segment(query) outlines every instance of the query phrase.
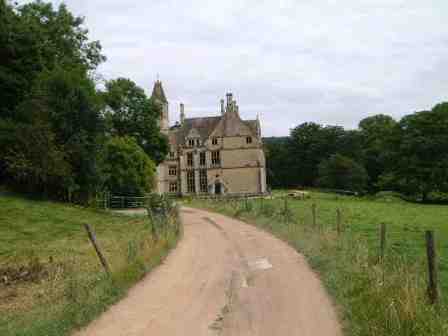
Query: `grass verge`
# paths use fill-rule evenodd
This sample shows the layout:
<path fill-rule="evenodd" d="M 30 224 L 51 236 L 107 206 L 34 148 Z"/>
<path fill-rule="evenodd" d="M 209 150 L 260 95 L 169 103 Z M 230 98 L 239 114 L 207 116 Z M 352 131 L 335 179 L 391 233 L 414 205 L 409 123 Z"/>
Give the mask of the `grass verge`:
<path fill-rule="evenodd" d="M 442 292 L 446 287 L 447 272 L 445 254 L 447 247 L 443 238 L 447 235 L 447 222 L 448 208 L 441 206 L 425 206 L 403 202 L 386 202 L 327 194 L 313 193 L 310 200 L 288 200 L 286 205 L 284 199 L 237 201 L 220 201 L 192 200 L 189 205 L 215 211 L 244 220 L 270 232 L 287 242 L 307 257 L 310 264 L 319 274 L 325 286 L 337 304 L 346 335 L 404 336 L 413 335 L 448 335 L 447 310 L 446 301 L 442 300 L 438 307 L 428 304 L 426 292 L 426 257 L 424 247 L 424 232 L 426 228 L 435 229 L 438 240 L 439 268 L 441 272 Z M 387 223 L 387 246 L 385 258 L 380 262 L 379 255 L 378 227 L 383 222 Z M 338 235 L 336 228 L 336 212 L 337 208 L 341 209 L 344 227 L 344 231 Z M 316 225 L 313 227 L 312 204 L 316 204 Z"/>
<path fill-rule="evenodd" d="M 153 225 L 146 216 L 127 216 L 52 202 L 29 200 L 14 196 L 1 196 L 0 204 L 0 335 L 11 336 L 40 335 L 51 336 L 68 335 L 72 331 L 89 323 L 109 306 L 124 296 L 129 288 L 160 262 L 175 245 L 179 237 L 179 219 L 177 213 L 172 215 L 158 227 L 159 235 L 157 240 L 151 234 Z M 83 223 L 89 223 L 95 231 L 98 243 L 110 266 L 112 273 L 110 278 L 105 274 L 83 227 Z"/>

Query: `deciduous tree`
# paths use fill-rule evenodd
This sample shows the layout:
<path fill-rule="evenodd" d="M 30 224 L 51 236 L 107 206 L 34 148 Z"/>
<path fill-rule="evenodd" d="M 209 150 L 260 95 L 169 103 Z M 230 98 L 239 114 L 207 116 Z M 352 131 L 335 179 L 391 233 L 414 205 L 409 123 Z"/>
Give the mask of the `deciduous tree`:
<path fill-rule="evenodd" d="M 163 161 L 168 151 L 168 142 L 166 136 L 161 134 L 159 126 L 160 113 L 161 113 L 160 107 L 149 99 L 142 88 L 138 87 L 132 80 L 121 78 L 106 82 L 106 90 L 103 94 L 104 101 L 106 106 L 105 111 L 105 116 L 107 121 L 109 134 L 120 136 L 131 136 L 135 138 L 137 142 L 144 150 L 154 162 L 159 163 Z"/>
<path fill-rule="evenodd" d="M 155 180 L 155 165 L 143 150 L 137 143 L 135 139 L 127 137 L 113 137 L 108 140 L 102 154 L 102 171 L 105 177 L 104 182 L 105 188 L 115 194 L 122 195 L 142 195 L 149 192 L 153 189 Z"/>
<path fill-rule="evenodd" d="M 349 158 L 339 154 L 335 154 L 324 160 L 320 163 L 318 168 L 319 174 L 318 185 L 325 188 L 348 190 L 360 192 L 366 189 L 368 179 L 368 175 L 364 167 Z"/>

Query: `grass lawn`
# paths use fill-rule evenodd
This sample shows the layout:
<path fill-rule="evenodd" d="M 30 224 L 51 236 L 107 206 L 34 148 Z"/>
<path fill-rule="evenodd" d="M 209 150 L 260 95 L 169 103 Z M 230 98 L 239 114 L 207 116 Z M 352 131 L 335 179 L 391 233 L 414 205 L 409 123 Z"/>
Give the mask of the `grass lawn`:
<path fill-rule="evenodd" d="M 312 204 L 316 203 L 317 223 L 330 230 L 336 230 L 337 217 L 336 212 L 338 208 L 341 210 L 342 220 L 346 228 L 347 233 L 363 239 L 367 244 L 372 254 L 378 253 L 380 244 L 379 233 L 381 223 L 385 223 L 387 232 L 386 253 L 391 253 L 399 255 L 411 262 L 416 262 L 422 265 L 424 272 L 426 265 L 425 230 L 434 230 L 435 234 L 439 261 L 440 283 L 448 294 L 448 206 L 438 205 L 427 205 L 407 202 L 399 200 L 376 200 L 372 198 L 361 198 L 314 192 L 311 198 L 305 201 L 288 199 L 288 205 L 296 218 L 304 225 L 312 225 Z M 284 207 L 284 200 L 277 199 L 271 202 L 277 207 Z"/>
<path fill-rule="evenodd" d="M 240 218 L 269 231 L 288 242 L 306 256 L 312 266 L 319 274 L 340 308 L 347 335 L 448 335 L 446 294 L 442 299 L 439 311 L 427 303 L 426 290 L 427 275 L 426 270 L 425 229 L 435 230 L 442 294 L 448 292 L 448 206 L 426 205 L 409 203 L 396 199 L 384 199 L 362 198 L 315 192 L 311 192 L 311 198 L 304 200 L 288 198 L 285 217 L 285 203 L 282 192 L 274 192 L 275 199 L 255 199 L 246 201 L 218 201 L 192 200 L 190 205 L 210 209 Z M 387 228 L 387 245 L 384 263 L 378 263 L 379 247 L 379 230 L 381 223 L 385 223 Z M 336 229 L 338 207 L 341 211 L 345 231 L 338 237 Z M 312 204 L 316 204 L 316 222 L 317 229 L 313 227 Z"/>
<path fill-rule="evenodd" d="M 168 229 L 157 242 L 151 235 L 151 224 L 146 217 L 132 217 L 58 203 L 25 199 L 21 197 L 0 195 L 0 335 L 66 335 L 74 328 L 84 325 L 125 294 L 126 290 L 154 266 L 158 264 L 170 248 L 176 244 L 177 236 L 174 229 Z M 96 233 L 97 240 L 112 270 L 112 279 L 106 277 L 83 226 L 84 222 L 90 224 Z"/>

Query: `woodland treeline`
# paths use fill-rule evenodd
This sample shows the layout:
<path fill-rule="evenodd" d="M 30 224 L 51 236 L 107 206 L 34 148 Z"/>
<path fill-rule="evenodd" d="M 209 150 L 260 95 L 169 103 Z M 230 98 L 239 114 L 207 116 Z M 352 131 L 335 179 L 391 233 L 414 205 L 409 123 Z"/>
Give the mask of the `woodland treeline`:
<path fill-rule="evenodd" d="M 304 123 L 291 130 L 289 138 L 264 138 L 267 158 L 268 180 L 271 187 L 278 188 L 317 187 L 349 190 L 366 193 L 375 193 L 381 191 L 396 191 L 413 200 L 422 201 L 447 201 L 448 183 L 448 103 L 440 103 L 430 110 L 415 112 L 397 120 L 390 116 L 381 114 L 368 117 L 360 121 L 357 130 L 347 130 L 340 126 L 322 125 L 310 122 Z"/>
<path fill-rule="evenodd" d="M 145 95 L 144 90 L 128 79 L 122 78 L 106 81 L 102 80 L 97 68 L 106 58 L 102 53 L 100 41 L 90 41 L 83 18 L 74 16 L 64 4 L 56 8 L 47 2 L 35 1 L 21 6 L 0 0 L 0 183 L 14 189 L 68 201 L 86 202 L 94 195 L 105 190 L 120 194 L 141 194 L 152 189 L 154 181 L 155 165 L 163 159 L 168 150 L 167 139 L 160 132 L 158 123 L 160 108 Z"/>

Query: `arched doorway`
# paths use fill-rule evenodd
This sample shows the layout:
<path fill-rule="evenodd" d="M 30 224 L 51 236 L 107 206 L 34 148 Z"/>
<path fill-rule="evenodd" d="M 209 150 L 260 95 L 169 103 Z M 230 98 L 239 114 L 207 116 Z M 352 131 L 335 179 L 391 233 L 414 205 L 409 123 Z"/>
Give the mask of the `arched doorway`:
<path fill-rule="evenodd" d="M 218 181 L 216 181 L 215 184 L 215 194 L 220 195 L 222 194 L 222 184 Z"/>

